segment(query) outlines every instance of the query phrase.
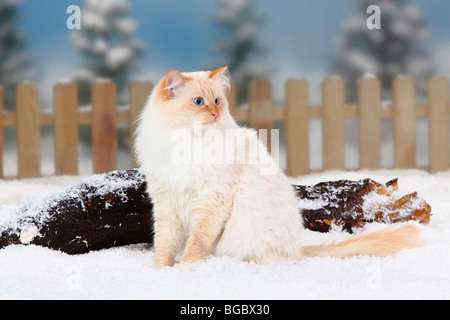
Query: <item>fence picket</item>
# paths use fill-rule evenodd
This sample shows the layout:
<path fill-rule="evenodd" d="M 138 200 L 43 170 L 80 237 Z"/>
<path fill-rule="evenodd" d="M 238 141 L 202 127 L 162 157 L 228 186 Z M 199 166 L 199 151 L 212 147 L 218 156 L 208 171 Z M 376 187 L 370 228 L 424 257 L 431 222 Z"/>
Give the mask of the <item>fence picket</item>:
<path fill-rule="evenodd" d="M 78 174 L 78 151 L 79 129 L 77 118 L 78 98 L 78 90 L 76 85 L 72 83 L 61 83 L 54 86 L 54 132 L 55 154 L 55 173 L 58 175 L 74 175 Z"/>
<path fill-rule="evenodd" d="M 394 116 L 393 120 L 394 128 L 394 147 L 395 167 L 400 169 L 407 168 L 415 168 L 415 94 L 415 88 L 413 79 L 408 77 L 399 77 L 393 80 L 393 90 Z"/>
<path fill-rule="evenodd" d="M 449 117 L 448 107 L 449 105 L 448 84 L 447 78 L 437 77 L 429 79 L 428 86 L 429 116 L 429 132 L 430 154 L 430 166 L 429 171 L 432 173 L 447 170 L 449 165 Z"/>
<path fill-rule="evenodd" d="M 345 83 L 343 79 L 328 79 L 324 81 L 323 88 L 323 144 L 324 170 L 345 170 L 345 108 Z"/>
<path fill-rule="evenodd" d="M 134 151 L 134 145 L 135 133 L 137 125 L 136 121 L 148 98 L 152 90 L 153 85 L 149 82 L 135 82 L 130 85 L 130 148 L 132 168 L 138 167 Z"/>
<path fill-rule="evenodd" d="M 4 87 L 0 86 L 0 180 L 3 176 L 3 150 L 4 136 L 3 132 L 4 128 L 3 123 L 3 106 L 4 102 L 3 95 L 3 88 Z"/>
<path fill-rule="evenodd" d="M 41 134 L 39 106 L 38 89 L 35 84 L 25 83 L 19 85 L 16 90 L 17 98 L 17 139 L 18 161 L 18 172 L 19 178 L 27 178 L 38 177 L 40 174 L 40 138 Z"/>
<path fill-rule="evenodd" d="M 381 161 L 381 116 L 380 112 L 381 92 L 381 85 L 378 79 L 365 78 L 358 81 L 358 99 L 359 121 L 359 167 L 362 169 L 375 169 L 380 167 Z"/>
<path fill-rule="evenodd" d="M 304 80 L 289 80 L 286 84 L 285 126 L 286 134 L 286 149 L 289 150 L 287 154 L 287 173 L 292 176 L 302 175 L 309 173 L 309 115 L 308 111 L 309 107 L 308 90 L 308 83 Z"/>
<path fill-rule="evenodd" d="M 251 127 L 259 132 L 259 130 L 266 130 L 266 136 L 267 137 L 261 136 L 259 137 L 264 141 L 266 137 L 266 144 L 269 153 L 271 149 L 271 131 L 273 128 L 272 109 L 271 92 L 271 86 L 269 81 L 265 79 L 260 80 L 255 80 L 251 81 L 249 88 L 249 123 Z"/>
<path fill-rule="evenodd" d="M 236 96 L 236 87 L 235 83 L 231 81 L 230 84 L 230 88 L 227 99 L 228 101 L 229 106 L 229 110 L 230 114 L 234 117 L 236 117 L 237 112 L 237 108 L 236 101 L 237 101 Z"/>
<path fill-rule="evenodd" d="M 104 173 L 117 169 L 117 163 L 118 141 L 116 122 L 116 87 L 114 83 L 105 81 L 93 83 L 92 92 L 92 137 L 93 167 L 95 173 Z"/>

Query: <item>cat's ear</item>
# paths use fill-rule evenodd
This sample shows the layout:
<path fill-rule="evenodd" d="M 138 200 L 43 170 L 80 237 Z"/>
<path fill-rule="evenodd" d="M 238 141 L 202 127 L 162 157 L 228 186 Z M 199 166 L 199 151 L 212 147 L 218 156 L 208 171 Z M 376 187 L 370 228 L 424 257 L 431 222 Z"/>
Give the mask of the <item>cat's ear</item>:
<path fill-rule="evenodd" d="M 215 80 L 218 84 L 222 86 L 224 90 L 230 90 L 230 81 L 229 77 L 228 68 L 227 66 L 222 67 L 210 72 L 209 78 Z"/>
<path fill-rule="evenodd" d="M 186 81 L 186 78 L 179 72 L 175 70 L 171 70 L 166 76 L 164 82 L 164 89 L 168 95 L 173 96 L 177 89 L 178 89 L 184 85 Z"/>
<path fill-rule="evenodd" d="M 219 68 L 214 71 L 211 71 L 210 75 L 209 76 L 210 78 L 214 78 L 219 77 L 225 75 L 227 76 L 226 73 L 228 69 L 227 65 Z"/>

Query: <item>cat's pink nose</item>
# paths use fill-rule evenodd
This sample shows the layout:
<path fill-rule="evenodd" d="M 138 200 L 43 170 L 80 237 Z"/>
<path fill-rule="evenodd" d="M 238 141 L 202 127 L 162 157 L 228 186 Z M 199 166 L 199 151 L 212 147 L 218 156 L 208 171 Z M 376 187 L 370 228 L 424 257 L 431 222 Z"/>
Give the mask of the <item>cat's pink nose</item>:
<path fill-rule="evenodd" d="M 213 115 L 216 120 L 217 118 L 219 115 L 219 113 L 218 112 L 215 112 L 211 113 L 212 117 Z"/>

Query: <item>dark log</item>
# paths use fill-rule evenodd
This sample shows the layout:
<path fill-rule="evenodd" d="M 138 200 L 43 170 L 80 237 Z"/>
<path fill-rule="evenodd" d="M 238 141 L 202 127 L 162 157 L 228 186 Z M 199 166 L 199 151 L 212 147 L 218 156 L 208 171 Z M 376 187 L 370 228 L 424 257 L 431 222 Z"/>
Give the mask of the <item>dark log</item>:
<path fill-rule="evenodd" d="M 5 226 L 0 226 L 0 248 L 13 244 L 31 244 L 43 246 L 70 254 L 78 254 L 118 246 L 141 243 L 153 244 L 153 225 L 152 204 L 146 192 L 146 182 L 138 170 L 122 170 L 94 176 L 81 184 L 38 199 L 31 199 L 21 205 L 17 211 L 17 220 Z M 305 228 L 315 231 L 326 232 L 335 226 L 349 232 L 362 227 L 367 223 L 374 222 L 390 223 L 413 220 L 425 223 L 429 221 L 431 208 L 426 202 L 417 197 L 417 192 L 403 197 L 394 197 L 393 193 L 397 188 L 397 180 L 390 181 L 385 186 L 368 179 L 357 181 L 344 180 L 320 183 L 313 186 L 294 185 L 299 201 L 299 209 Z M 364 203 L 372 193 L 386 198 L 368 205 Z"/>
<path fill-rule="evenodd" d="M 19 219 L 17 228 L 4 230 L 0 237 L 0 248 L 12 244 L 28 243 L 43 246 L 70 254 L 78 254 L 117 246 L 141 243 L 153 243 L 153 227 L 152 204 L 146 193 L 146 182 L 136 169 L 127 171 L 114 171 L 108 174 L 97 175 L 94 179 L 89 179 L 80 185 L 55 194 L 49 198 L 26 203 L 20 208 L 17 214 Z"/>
<path fill-rule="evenodd" d="M 320 183 L 313 186 L 294 185 L 299 201 L 299 209 L 302 216 L 304 227 L 314 231 L 327 232 L 334 226 L 351 233 L 356 229 L 361 228 L 367 223 L 375 222 L 388 223 L 404 222 L 413 220 L 422 223 L 429 223 L 431 214 L 431 206 L 418 196 L 416 192 L 403 196 L 393 193 L 398 190 L 397 178 L 382 185 L 370 179 L 355 181 L 344 180 Z M 308 200 L 313 204 L 313 208 L 308 208 Z"/>

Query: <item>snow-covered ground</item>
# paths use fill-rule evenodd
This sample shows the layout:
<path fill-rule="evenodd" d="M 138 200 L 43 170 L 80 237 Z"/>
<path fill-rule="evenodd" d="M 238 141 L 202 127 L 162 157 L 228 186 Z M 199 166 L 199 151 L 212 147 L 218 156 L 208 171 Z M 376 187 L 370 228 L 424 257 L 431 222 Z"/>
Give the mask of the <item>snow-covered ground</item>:
<path fill-rule="evenodd" d="M 385 182 L 398 176 L 400 192 L 404 194 L 415 191 L 431 205 L 433 215 L 429 225 L 421 227 L 425 243 L 423 247 L 404 251 L 395 258 L 358 257 L 341 260 L 326 258 L 308 258 L 295 264 L 278 266 L 265 266 L 246 263 L 226 258 L 209 257 L 205 262 L 199 263 L 195 270 L 186 270 L 178 266 L 155 271 L 152 267 L 155 257 L 152 249 L 144 245 L 136 245 L 93 252 L 84 255 L 72 256 L 38 246 L 10 246 L 0 250 L 0 299 L 311 299 L 450 299 L 450 293 L 450 171 L 433 175 L 417 170 L 376 170 L 378 171 L 330 172 L 309 175 L 292 179 L 292 183 L 311 184 L 330 180 L 371 178 L 379 182 Z M 0 215 L 9 214 L 13 205 L 37 192 L 57 190 L 65 186 L 77 184 L 83 177 L 53 177 L 18 181 L 0 181 Z M 326 234 L 304 231 L 305 245 L 345 239 L 352 235 L 336 232 Z M 363 232 L 384 228 L 386 225 L 372 225 Z"/>

